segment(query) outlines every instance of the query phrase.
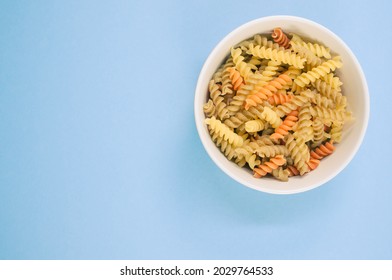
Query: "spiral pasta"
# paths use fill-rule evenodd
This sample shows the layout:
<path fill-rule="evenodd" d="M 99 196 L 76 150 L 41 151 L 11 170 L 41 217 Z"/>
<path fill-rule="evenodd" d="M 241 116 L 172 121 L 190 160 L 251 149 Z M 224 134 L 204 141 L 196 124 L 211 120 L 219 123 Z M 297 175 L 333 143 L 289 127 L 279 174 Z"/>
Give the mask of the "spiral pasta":
<path fill-rule="evenodd" d="M 332 73 L 330 73 L 322 77 L 322 80 L 326 82 L 327 84 L 331 85 L 332 88 L 338 90 L 338 91 L 342 90 L 340 88 L 343 83 L 341 82 L 339 77 L 336 76 Z"/>
<path fill-rule="evenodd" d="M 313 158 L 311 158 L 307 163 L 308 166 L 310 171 L 315 169 L 319 166 L 320 162 L 320 160 Z"/>
<path fill-rule="evenodd" d="M 238 148 L 235 149 L 235 153 L 240 156 L 243 156 L 251 169 L 253 170 L 255 166 L 260 164 L 261 162 L 256 154 L 254 154 L 252 149 L 251 147 L 247 145 L 243 145 L 242 147 Z"/>
<path fill-rule="evenodd" d="M 327 61 L 307 72 L 303 73 L 294 80 L 294 81 L 298 86 L 303 87 L 310 84 L 312 82 L 314 82 L 321 77 L 325 76 L 326 75 L 337 68 L 341 68 L 342 64 L 339 56 L 337 56 L 332 59 Z"/>
<path fill-rule="evenodd" d="M 276 43 L 285 48 L 288 48 L 289 46 L 290 40 L 287 36 L 282 30 L 281 28 L 277 27 L 276 29 L 275 27 L 271 35 L 271 36 L 275 43 Z"/>
<path fill-rule="evenodd" d="M 256 120 L 251 120 L 246 122 L 245 125 L 245 129 L 246 131 L 251 133 L 256 132 L 263 130 L 265 126 L 264 121 L 258 119 Z"/>
<path fill-rule="evenodd" d="M 274 79 L 261 88 L 260 87 L 259 91 L 254 94 L 250 94 L 245 100 L 245 109 L 249 109 L 251 106 L 255 106 L 262 103 L 270 97 L 276 92 L 280 89 L 282 89 L 284 85 L 293 83 L 291 79 L 288 75 L 282 74 L 280 76 Z"/>
<path fill-rule="evenodd" d="M 252 42 L 249 46 L 249 48 L 248 53 L 261 58 L 271 59 L 273 61 L 280 63 L 284 63 L 295 66 L 297 68 L 304 68 L 304 63 L 307 59 L 302 58 L 294 53 L 284 50 L 278 50 L 262 46 L 262 47 L 258 46 L 254 46 Z"/>
<path fill-rule="evenodd" d="M 273 128 L 278 128 L 282 123 L 282 121 L 276 112 L 275 112 L 271 109 L 267 107 L 266 107 L 261 115 L 263 119 L 270 123 Z"/>
<path fill-rule="evenodd" d="M 265 68 L 263 70 L 261 74 L 264 78 L 263 80 L 268 82 L 274 78 L 280 70 L 285 69 L 279 66 L 282 64 L 274 61 L 269 61 Z"/>
<path fill-rule="evenodd" d="M 332 100 L 335 104 L 336 108 L 340 108 L 344 109 L 346 107 L 347 101 L 346 97 L 342 95 L 342 93 L 332 88 L 332 86 L 327 84 L 325 81 L 318 80 L 311 84 L 317 89 L 317 90 L 320 94 Z"/>
<path fill-rule="evenodd" d="M 216 146 L 220 148 L 221 152 L 230 160 L 236 159 L 237 158 L 241 158 L 241 155 L 238 155 L 235 150 L 235 147 L 222 137 L 221 137 L 219 133 L 212 131 L 214 130 L 209 129 L 209 132 L 211 136 L 211 138 L 216 145 Z"/>
<path fill-rule="evenodd" d="M 254 107 L 249 110 L 241 110 L 234 115 L 227 119 L 225 119 L 224 123 L 228 126 L 233 129 L 237 128 L 246 122 L 257 118 L 261 119 L 261 114 L 264 108 L 261 104 L 258 106 Z"/>
<path fill-rule="evenodd" d="M 239 48 L 236 49 L 232 48 L 231 52 L 233 61 L 235 65 L 235 67 L 239 72 L 244 79 L 246 81 L 248 78 L 252 73 L 252 71 L 248 64 L 244 62 L 244 58 L 242 55 L 242 50 Z"/>
<path fill-rule="evenodd" d="M 326 144 L 322 144 L 318 147 L 312 151 L 310 153 L 311 158 L 313 158 L 319 160 L 333 153 L 335 149 L 334 145 L 333 144 L 333 140 L 329 140 L 331 141 L 324 143 Z"/>
<path fill-rule="evenodd" d="M 317 118 L 314 119 L 312 123 L 313 132 L 313 140 L 316 142 L 322 141 L 324 138 L 324 132 L 325 134 L 324 128 L 324 124 L 321 119 L 317 117 Z"/>
<path fill-rule="evenodd" d="M 288 179 L 290 172 L 286 169 L 281 168 L 283 167 L 279 167 L 276 169 L 272 170 L 271 174 L 272 174 L 273 177 L 281 181 L 286 182 L 288 181 Z"/>
<path fill-rule="evenodd" d="M 305 91 L 304 91 L 299 95 L 294 96 L 290 101 L 276 107 L 275 111 L 278 115 L 278 116 L 282 118 L 283 117 L 292 111 L 296 110 L 300 107 L 309 102 L 309 99 L 313 98 L 315 93 L 309 90 Z"/>
<path fill-rule="evenodd" d="M 268 102 L 272 105 L 280 105 L 290 101 L 294 96 L 292 95 L 294 94 L 277 93 L 268 98 Z"/>
<path fill-rule="evenodd" d="M 310 106 L 302 106 L 299 112 L 298 118 L 299 118 L 297 125 L 296 130 L 293 135 L 297 138 L 303 138 L 305 142 L 312 140 L 314 135 L 314 131 L 312 127 L 312 116 L 310 110 Z"/>
<path fill-rule="evenodd" d="M 340 142 L 342 138 L 343 122 L 333 122 L 331 126 L 330 134 L 331 140 L 332 140 L 337 143 L 339 143 Z"/>
<path fill-rule="evenodd" d="M 215 112 L 215 106 L 212 100 L 210 98 L 206 104 L 204 104 L 203 109 L 204 112 L 207 117 L 211 117 L 214 116 Z"/>
<path fill-rule="evenodd" d="M 256 178 L 260 178 L 271 172 L 275 169 L 276 169 L 280 166 L 284 165 L 286 162 L 286 160 L 283 155 L 277 155 L 269 160 L 269 161 L 259 165 L 253 170 L 254 172 L 254 177 Z"/>
<path fill-rule="evenodd" d="M 224 65 L 223 64 L 222 80 L 221 85 L 222 83 L 222 95 L 231 94 L 233 94 L 233 90 L 232 81 L 230 77 L 230 73 L 229 69 L 230 69 L 234 67 L 234 65 L 232 57 L 229 57 Z"/>
<path fill-rule="evenodd" d="M 312 106 L 314 107 L 310 107 L 310 111 L 312 115 L 312 116 L 317 117 L 323 118 L 324 119 L 333 121 L 344 122 L 349 116 L 349 114 L 345 113 L 347 112 L 334 110 L 320 106 Z"/>
<path fill-rule="evenodd" d="M 292 41 L 293 41 L 308 49 L 309 50 L 317 56 L 321 58 L 325 57 L 323 58 L 329 59 L 331 58 L 330 49 L 320 44 L 308 42 L 304 42 L 298 35 L 292 36 Z"/>
<path fill-rule="evenodd" d="M 322 60 L 312 52 L 308 49 L 304 47 L 300 44 L 295 42 L 290 42 L 291 47 L 294 52 L 298 53 L 298 54 L 306 59 L 306 63 L 313 67 L 316 66 L 320 65 L 322 62 Z"/>
<path fill-rule="evenodd" d="M 298 111 L 295 110 L 288 114 L 284 120 L 279 127 L 276 128 L 275 131 L 270 137 L 276 140 L 285 138 L 283 137 L 288 134 L 290 130 L 292 130 L 294 125 L 295 125 L 298 120 Z"/>
<path fill-rule="evenodd" d="M 213 74 L 208 86 L 208 97 L 202 108 L 206 117 L 205 123 L 212 140 L 224 155 L 240 167 L 247 168 L 256 178 L 269 177 L 285 182 L 292 176 L 304 176 L 322 164 L 322 159 L 335 151 L 334 143 L 339 143 L 343 139 L 345 122 L 352 118 L 344 92 L 345 88 L 336 69 L 343 67 L 340 57 L 321 44 L 315 43 L 276 27 L 270 34 L 257 34 L 253 37 L 243 41 L 230 49 L 229 55 Z M 285 35 L 290 34 L 291 39 Z"/>
<path fill-rule="evenodd" d="M 212 101 L 215 106 L 215 114 L 220 117 L 219 118 L 223 120 L 230 116 L 229 115 L 227 108 L 226 103 L 224 103 L 224 99 L 218 85 L 216 84 L 214 80 L 210 80 L 209 87 L 210 97 Z"/>
<path fill-rule="evenodd" d="M 231 144 L 235 146 L 241 146 L 243 143 L 243 138 L 241 137 L 220 121 L 218 120 L 213 116 L 214 117 L 208 118 L 204 121 L 210 128 L 213 132 L 218 133 L 220 137 L 224 137 L 222 138 L 227 141 Z"/>
<path fill-rule="evenodd" d="M 288 156 L 289 154 L 288 150 L 285 145 L 265 145 L 256 149 L 255 152 L 261 157 L 273 157 L 280 154 L 281 155 Z"/>
<path fill-rule="evenodd" d="M 308 168 L 307 162 L 310 158 L 309 149 L 305 142 L 302 138 L 297 138 L 299 139 L 295 140 L 293 135 L 289 134 L 286 140 L 286 144 L 285 144 L 294 162 L 294 165 L 298 170 L 301 176 L 302 175 L 309 171 L 309 166 Z"/>
<path fill-rule="evenodd" d="M 243 79 L 240 74 L 235 68 L 232 67 L 227 69 L 229 73 L 229 77 L 231 80 L 232 85 L 234 90 L 238 90 L 240 87 L 244 85 Z"/>

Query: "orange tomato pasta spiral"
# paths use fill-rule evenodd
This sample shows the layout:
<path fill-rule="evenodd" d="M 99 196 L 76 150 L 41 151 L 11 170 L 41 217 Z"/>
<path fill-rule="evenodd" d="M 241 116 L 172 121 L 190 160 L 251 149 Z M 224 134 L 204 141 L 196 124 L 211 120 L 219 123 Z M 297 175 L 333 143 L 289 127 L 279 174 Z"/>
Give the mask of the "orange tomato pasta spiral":
<path fill-rule="evenodd" d="M 282 30 L 280 27 L 278 27 L 274 29 L 271 35 L 271 36 L 274 41 L 274 42 L 287 49 L 289 46 L 290 40 L 287 36 Z"/>
<path fill-rule="evenodd" d="M 274 79 L 261 88 L 258 92 L 254 94 L 250 94 L 245 100 L 245 108 L 247 111 L 250 107 L 255 106 L 258 104 L 262 104 L 264 100 L 266 100 L 270 97 L 280 89 L 282 89 L 284 85 L 288 84 L 292 84 L 292 80 L 289 76 L 285 74 L 281 74 L 280 76 Z"/>
<path fill-rule="evenodd" d="M 314 158 L 310 158 L 310 159 L 307 163 L 308 166 L 310 171 L 315 169 L 319 166 L 320 162 L 320 160 Z"/>
<path fill-rule="evenodd" d="M 229 79 L 230 77 L 233 87 L 234 90 L 238 90 L 244 83 L 243 79 L 240 74 L 235 68 L 232 67 L 227 69 L 230 74 Z"/>
<path fill-rule="evenodd" d="M 328 141 L 330 142 L 326 142 L 326 143 L 321 145 L 312 151 L 310 153 L 310 157 L 314 159 L 320 160 L 325 157 L 333 153 L 335 149 L 335 147 L 333 144 L 333 140 Z"/>
<path fill-rule="evenodd" d="M 284 103 L 288 102 L 294 97 L 293 94 L 277 93 L 272 96 L 268 98 L 268 102 L 272 105 L 280 105 Z"/>
<path fill-rule="evenodd" d="M 299 111 L 295 110 L 293 111 L 287 115 L 285 119 L 281 125 L 275 129 L 275 133 L 274 133 L 270 136 L 271 138 L 276 140 L 281 139 L 283 139 L 285 135 L 287 135 L 290 130 L 291 130 L 298 120 L 298 112 Z"/>
<path fill-rule="evenodd" d="M 263 163 L 265 164 L 261 164 L 254 168 L 254 172 L 253 176 L 256 178 L 260 178 L 265 176 L 266 174 L 270 173 L 274 170 L 283 165 L 286 163 L 286 160 L 283 155 L 278 155 L 268 160 L 270 161 Z"/>
<path fill-rule="evenodd" d="M 296 167 L 292 165 L 288 165 L 286 170 L 289 172 L 289 173 L 290 178 L 292 176 L 296 176 L 300 174 L 300 173 Z"/>

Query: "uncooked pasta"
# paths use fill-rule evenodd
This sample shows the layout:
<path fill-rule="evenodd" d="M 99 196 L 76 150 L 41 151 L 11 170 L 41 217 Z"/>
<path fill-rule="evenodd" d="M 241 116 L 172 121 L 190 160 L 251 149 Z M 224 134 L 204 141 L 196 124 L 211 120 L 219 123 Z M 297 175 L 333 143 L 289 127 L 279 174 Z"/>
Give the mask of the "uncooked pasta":
<path fill-rule="evenodd" d="M 219 67 L 211 78 L 208 90 L 209 95 L 203 108 L 206 117 L 205 121 L 212 140 L 225 156 L 239 166 L 250 170 L 255 178 L 270 177 L 284 182 L 293 176 L 304 176 L 322 164 L 322 159 L 334 152 L 337 144 L 341 141 L 345 123 L 353 117 L 347 106 L 347 101 L 343 92 L 344 86 L 337 70 L 344 66 L 339 55 L 320 43 L 308 40 L 296 34 L 286 32 L 278 26 L 268 34 L 257 34 L 252 38 L 245 40 L 228 50 L 229 56 Z"/>

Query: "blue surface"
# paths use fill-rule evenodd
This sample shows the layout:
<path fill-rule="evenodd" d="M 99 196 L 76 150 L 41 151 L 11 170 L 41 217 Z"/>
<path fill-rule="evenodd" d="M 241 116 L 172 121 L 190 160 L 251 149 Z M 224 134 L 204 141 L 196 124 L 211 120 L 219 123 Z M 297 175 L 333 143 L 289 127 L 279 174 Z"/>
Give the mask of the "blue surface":
<path fill-rule="evenodd" d="M 19 1 L 0 1 L 0 259 L 392 259 L 392 184 L 390 178 L 390 164 L 391 152 L 387 144 L 392 135 L 388 122 L 392 99 L 390 88 L 391 31 L 392 23 L 388 1 L 351 2 L 347 1 L 310 2 L 304 1 L 246 1 L 246 6 L 238 1 Z M 341 36 L 357 56 L 367 77 L 371 96 L 371 116 L 366 137 L 357 155 L 346 169 L 330 182 L 317 189 L 298 195 L 280 196 L 261 193 L 242 186 L 231 179 L 216 167 L 203 148 L 196 131 L 193 114 L 194 91 L 199 71 L 212 48 L 231 30 L 246 22 L 259 17 L 278 14 L 302 16 L 317 21 Z"/>

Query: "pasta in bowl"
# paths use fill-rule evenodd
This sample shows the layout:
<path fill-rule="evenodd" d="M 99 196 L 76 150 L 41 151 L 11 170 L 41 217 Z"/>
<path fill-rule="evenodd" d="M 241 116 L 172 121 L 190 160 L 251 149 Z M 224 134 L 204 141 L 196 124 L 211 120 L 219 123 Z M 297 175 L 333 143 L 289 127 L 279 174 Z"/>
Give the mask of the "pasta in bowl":
<path fill-rule="evenodd" d="M 213 50 L 202 68 L 196 88 L 194 105 L 196 125 L 202 142 L 206 150 L 215 163 L 227 174 L 244 185 L 260 191 L 279 194 L 288 194 L 306 191 L 321 185 L 333 178 L 349 163 L 359 148 L 366 130 L 369 114 L 369 100 L 366 80 L 357 59 L 345 43 L 333 33 L 321 25 L 306 19 L 289 16 L 274 16 L 255 20 L 241 26 L 226 36 Z"/>

